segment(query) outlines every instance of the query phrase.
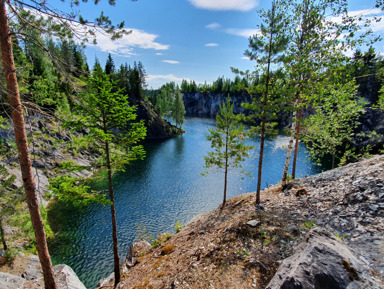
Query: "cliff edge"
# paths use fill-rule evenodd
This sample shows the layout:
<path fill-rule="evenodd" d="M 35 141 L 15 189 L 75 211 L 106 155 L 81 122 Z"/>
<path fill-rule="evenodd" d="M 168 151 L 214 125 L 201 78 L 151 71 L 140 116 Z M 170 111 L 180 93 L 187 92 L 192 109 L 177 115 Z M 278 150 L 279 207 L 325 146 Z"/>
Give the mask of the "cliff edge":
<path fill-rule="evenodd" d="M 123 267 L 123 278 L 117 288 L 384 288 L 384 229 L 384 155 L 379 155 L 366 160 L 292 182 L 284 192 L 278 185 L 267 188 L 261 192 L 263 208 L 255 210 L 255 193 L 243 194 L 229 200 L 223 210 L 217 209 L 209 213 L 197 216 L 181 230 L 155 248 L 143 241 L 131 246 L 129 255 Z"/>

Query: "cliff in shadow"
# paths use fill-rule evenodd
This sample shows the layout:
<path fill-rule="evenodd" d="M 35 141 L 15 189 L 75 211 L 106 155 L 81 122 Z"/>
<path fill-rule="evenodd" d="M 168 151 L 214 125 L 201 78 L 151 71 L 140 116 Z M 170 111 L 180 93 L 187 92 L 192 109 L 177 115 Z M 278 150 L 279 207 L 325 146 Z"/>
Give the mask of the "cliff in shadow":
<path fill-rule="evenodd" d="M 191 93 L 184 93 L 183 98 L 187 116 L 208 117 L 215 117 L 219 110 L 220 105 L 225 101 L 228 95 L 227 93 L 204 92 L 195 92 Z M 241 103 L 250 102 L 251 100 L 250 96 L 245 94 L 238 95 L 230 95 L 232 103 L 234 101 L 234 112 L 237 114 L 241 113 L 248 114 L 249 112 L 242 107 L 241 108 Z"/>

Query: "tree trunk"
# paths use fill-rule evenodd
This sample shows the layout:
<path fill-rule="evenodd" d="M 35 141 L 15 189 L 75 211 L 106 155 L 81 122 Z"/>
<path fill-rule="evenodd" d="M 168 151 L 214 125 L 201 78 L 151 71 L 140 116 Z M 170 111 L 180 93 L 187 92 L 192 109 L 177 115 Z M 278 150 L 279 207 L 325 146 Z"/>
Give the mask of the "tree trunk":
<path fill-rule="evenodd" d="M 260 151 L 259 156 L 258 175 L 257 189 L 256 196 L 256 206 L 260 205 L 260 201 L 261 181 L 262 173 L 263 153 L 264 149 L 265 131 L 265 126 L 266 118 L 264 115 L 262 121 L 261 134 Z"/>
<path fill-rule="evenodd" d="M 12 112 L 12 119 L 14 127 L 15 140 L 18 150 L 18 154 L 22 177 L 26 195 L 26 199 L 31 217 L 32 224 L 34 229 L 36 240 L 36 245 L 40 262 L 42 267 L 44 278 L 45 289 L 57 288 L 54 278 L 53 270 L 47 245 L 43 222 L 40 214 L 36 191 L 36 187 L 33 178 L 32 168 L 29 153 L 25 126 L 20 99 L 12 48 L 12 42 L 5 5 L 5 0 L 0 0 L 0 37 L 3 66 L 7 87 L 7 91 L 10 105 Z"/>
<path fill-rule="evenodd" d="M 120 261 L 118 249 L 117 227 L 116 218 L 116 213 L 115 206 L 114 195 L 111 166 L 110 159 L 110 157 L 109 144 L 107 140 L 106 145 L 107 167 L 108 172 L 109 184 L 110 198 L 112 203 L 111 206 L 112 228 L 113 247 L 114 257 L 114 263 L 115 283 L 115 287 L 117 286 L 120 281 L 121 276 L 120 273 Z"/>
<path fill-rule="evenodd" d="M 299 111 L 297 123 L 296 128 L 296 132 L 295 139 L 296 137 L 295 144 L 294 157 L 293 161 L 292 174 L 292 179 L 295 179 L 296 165 L 297 160 L 298 148 L 300 132 L 300 123 L 302 115 L 302 108 L 300 105 Z"/>
<path fill-rule="evenodd" d="M 228 147 L 229 129 L 229 123 L 227 123 L 226 134 L 226 141 L 225 156 L 226 160 L 225 165 L 225 171 L 224 188 L 223 200 L 222 207 L 220 208 L 224 208 L 226 201 L 227 183 L 228 165 Z"/>
<path fill-rule="evenodd" d="M 282 186 L 284 189 L 286 185 L 286 183 L 288 170 L 291 156 L 293 147 L 294 137 L 294 133 L 296 129 L 296 123 L 294 122 L 292 122 L 292 128 L 291 126 L 292 134 L 289 141 L 289 142 L 287 154 L 284 167 L 282 181 L 281 180 Z M 294 112 L 293 118 L 295 118 L 295 116 L 296 112 Z"/>
<path fill-rule="evenodd" d="M 0 236 L 3 246 L 4 251 L 7 251 L 8 249 L 5 238 L 5 236 L 3 228 L 2 220 L 0 218 Z"/>

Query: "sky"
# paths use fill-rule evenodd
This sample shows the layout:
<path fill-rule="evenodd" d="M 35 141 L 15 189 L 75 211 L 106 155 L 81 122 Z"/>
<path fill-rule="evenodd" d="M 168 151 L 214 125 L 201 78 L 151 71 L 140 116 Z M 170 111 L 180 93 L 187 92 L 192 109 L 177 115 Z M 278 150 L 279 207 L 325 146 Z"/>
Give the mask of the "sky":
<path fill-rule="evenodd" d="M 102 0 L 95 6 L 91 0 L 87 3 L 82 3 L 73 9 L 78 11 L 88 20 L 94 20 L 102 11 L 109 16 L 113 23 L 125 22 L 125 28 L 133 32 L 113 42 L 105 37 L 98 37 L 97 45 L 88 44 L 85 53 L 91 68 L 96 57 L 103 66 L 110 52 L 117 68 L 126 63 L 131 65 L 135 62 L 141 61 L 148 75 L 147 80 L 148 88 L 158 88 L 167 82 L 173 81 L 180 84 L 182 79 L 193 80 L 197 83 L 211 83 L 220 76 L 231 78 L 235 77 L 230 68 L 234 67 L 244 71 L 254 69 L 255 63 L 244 57 L 244 52 L 248 47 L 248 38 L 257 32 L 257 25 L 261 23 L 257 11 L 262 8 L 269 9 L 272 1 L 260 0 L 139 0 L 135 1 L 123 0 L 117 0 L 115 6 L 110 6 L 106 0 Z M 351 13 L 368 17 L 384 14 L 380 9 L 374 9 L 374 0 L 348 0 Z M 384 35 L 384 20 L 378 23 L 374 22 L 372 27 L 375 33 Z M 384 41 L 375 44 L 376 51 L 384 53 Z M 63 5 L 68 2 L 57 4 Z"/>

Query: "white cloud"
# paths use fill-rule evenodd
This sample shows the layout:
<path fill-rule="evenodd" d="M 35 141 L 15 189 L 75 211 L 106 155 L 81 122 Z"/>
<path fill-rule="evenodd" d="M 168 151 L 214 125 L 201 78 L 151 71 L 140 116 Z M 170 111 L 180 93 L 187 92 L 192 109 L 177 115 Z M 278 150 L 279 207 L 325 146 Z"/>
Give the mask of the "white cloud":
<path fill-rule="evenodd" d="M 169 60 L 163 60 L 161 61 L 167 63 L 172 64 L 176 64 L 181 63 L 179 61 Z"/>
<path fill-rule="evenodd" d="M 247 56 L 243 56 L 242 58 L 241 56 L 241 59 L 245 60 L 249 60 L 251 59 Z"/>
<path fill-rule="evenodd" d="M 256 35 L 260 34 L 260 30 L 258 29 L 243 29 L 229 28 L 224 30 L 226 33 L 235 35 L 243 37 L 248 38 L 256 34 Z"/>
<path fill-rule="evenodd" d="M 99 33 L 98 32 L 96 36 L 97 42 L 96 46 L 102 51 L 103 51 L 122 56 L 129 57 L 132 55 L 137 55 L 134 51 L 135 48 L 147 49 L 162 50 L 168 50 L 170 46 L 168 45 L 161 44 L 155 41 L 158 35 L 148 33 L 142 30 L 132 29 L 132 33 L 123 36 L 123 37 L 113 41 L 106 35 Z M 129 28 L 125 30 L 130 30 Z"/>
<path fill-rule="evenodd" d="M 210 29 L 217 29 L 221 27 L 222 26 L 218 23 L 213 23 L 206 25 L 205 28 Z"/>
<path fill-rule="evenodd" d="M 377 22 L 374 18 L 374 16 L 383 16 L 383 12 L 382 10 L 378 8 L 373 8 L 375 9 L 365 9 L 363 10 L 349 11 L 347 16 L 354 17 L 359 25 L 363 26 L 365 21 L 368 20 L 371 22 L 370 27 L 371 28 L 373 32 L 381 31 L 384 30 L 384 22 L 382 21 Z M 326 19 L 330 21 L 339 24 L 341 24 L 343 20 L 342 16 L 338 16 L 336 17 L 330 17 Z M 367 30 L 367 28 L 363 27 L 365 28 L 362 28 L 363 31 Z"/>
<path fill-rule="evenodd" d="M 164 54 L 159 52 L 155 54 L 158 55 L 160 56 Z"/>
<path fill-rule="evenodd" d="M 189 0 L 189 2 L 193 5 L 198 8 L 210 10 L 218 10 L 220 11 L 229 10 L 248 11 L 254 8 L 259 4 L 257 0 Z"/>
<path fill-rule="evenodd" d="M 159 88 L 164 84 L 170 82 L 174 82 L 179 85 L 181 85 L 182 80 L 184 79 L 188 81 L 188 82 L 192 80 L 191 79 L 183 77 L 178 77 L 172 74 L 169 74 L 165 75 L 148 75 L 146 79 L 146 81 L 149 87 L 151 87 L 155 89 Z"/>
<path fill-rule="evenodd" d="M 204 45 L 207 47 L 216 47 L 220 45 L 216 43 L 215 43 L 208 43 Z"/>

